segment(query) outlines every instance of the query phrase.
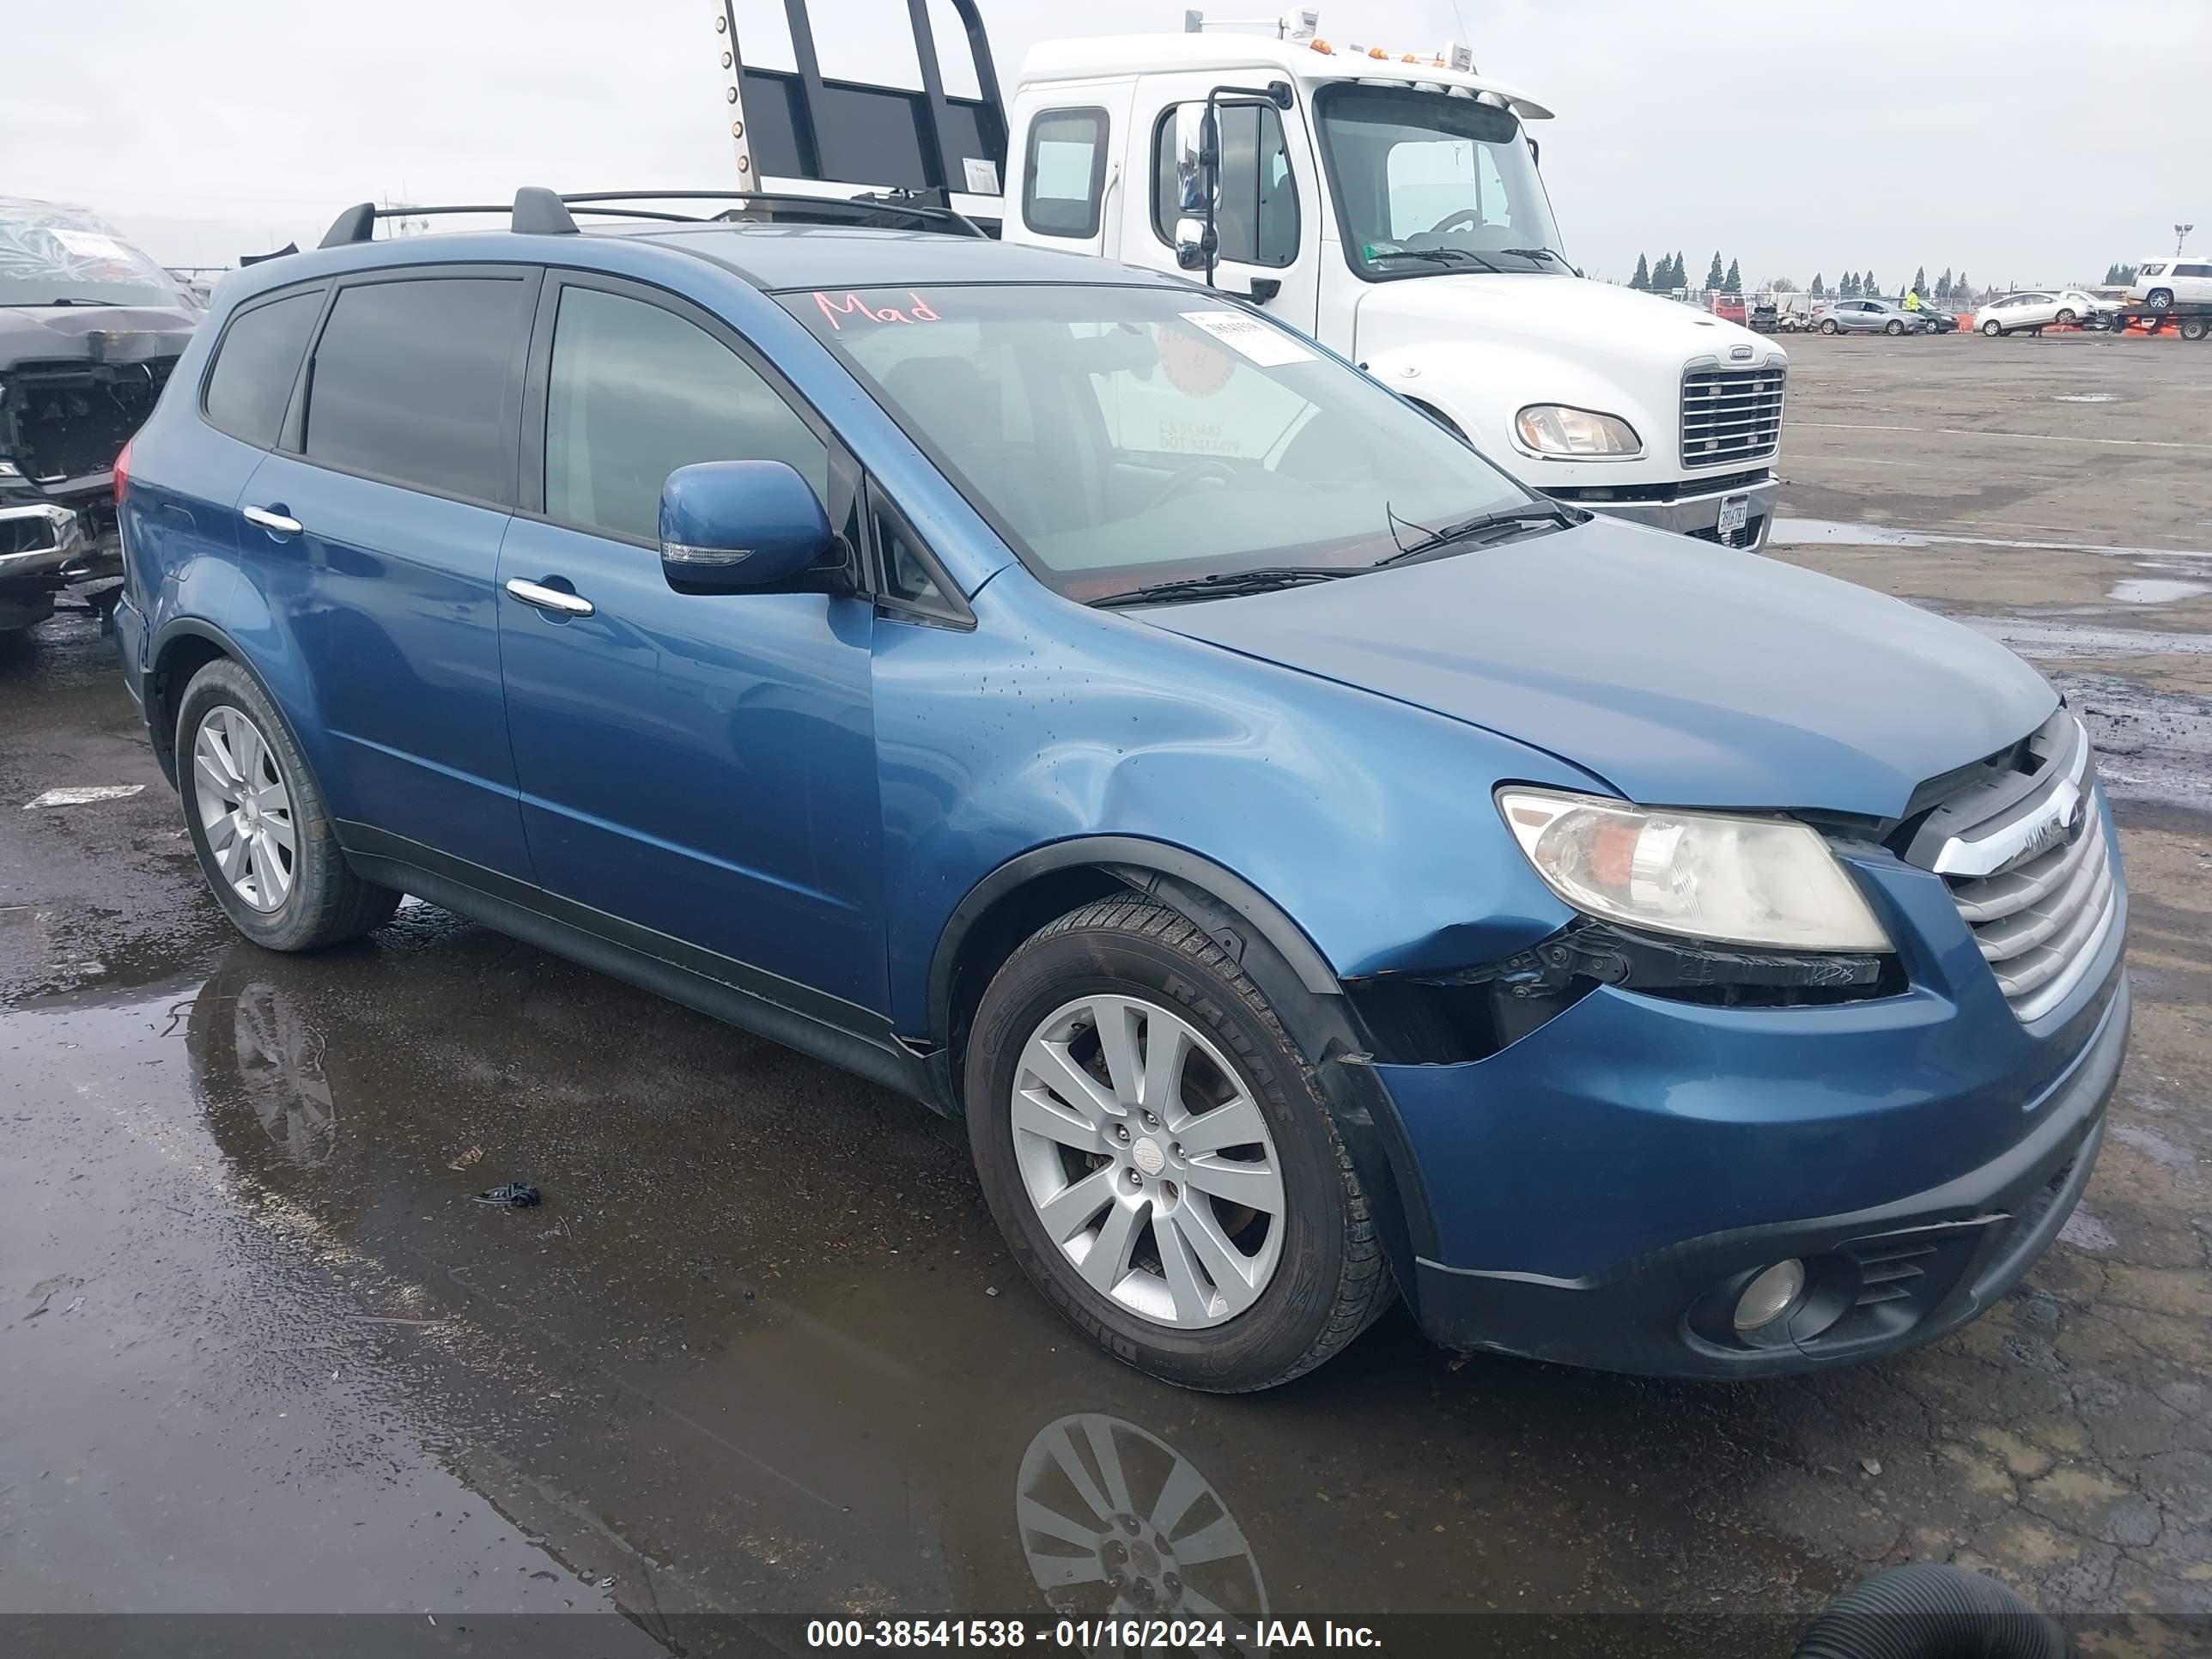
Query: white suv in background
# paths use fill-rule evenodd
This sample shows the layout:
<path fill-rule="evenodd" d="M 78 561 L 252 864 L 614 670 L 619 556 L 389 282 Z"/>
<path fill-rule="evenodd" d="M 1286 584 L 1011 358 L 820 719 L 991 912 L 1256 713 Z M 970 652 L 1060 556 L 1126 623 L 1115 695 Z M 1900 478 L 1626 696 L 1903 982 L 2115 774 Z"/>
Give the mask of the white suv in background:
<path fill-rule="evenodd" d="M 2130 301 L 2141 302 L 2146 310 L 2156 313 L 2169 310 L 2177 303 L 2212 303 L 2212 262 L 2201 258 L 2183 256 L 2172 260 L 2146 261 L 2138 266 L 2136 276 L 2128 289 Z"/>

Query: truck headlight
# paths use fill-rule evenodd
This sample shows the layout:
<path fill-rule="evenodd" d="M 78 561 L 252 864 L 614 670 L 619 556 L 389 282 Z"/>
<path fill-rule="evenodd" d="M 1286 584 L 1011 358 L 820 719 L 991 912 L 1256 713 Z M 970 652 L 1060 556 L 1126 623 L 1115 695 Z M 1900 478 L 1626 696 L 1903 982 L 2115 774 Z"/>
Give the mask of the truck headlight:
<path fill-rule="evenodd" d="M 1509 787 L 1498 792 L 1497 802 L 1516 842 L 1541 878 L 1562 900 L 1581 911 L 1637 927 L 1712 941 L 1780 948 L 1845 951 L 1886 951 L 1893 948 L 1884 929 L 1822 838 L 1808 826 L 1788 819 L 1638 808 L 1620 801 L 1568 793 Z"/>
<path fill-rule="evenodd" d="M 1539 404 L 1523 407 L 1516 416 L 1515 428 L 1523 446 L 1541 454 L 1569 456 L 1632 457 L 1642 453 L 1640 437 L 1626 421 L 1617 416 L 1559 404 Z"/>

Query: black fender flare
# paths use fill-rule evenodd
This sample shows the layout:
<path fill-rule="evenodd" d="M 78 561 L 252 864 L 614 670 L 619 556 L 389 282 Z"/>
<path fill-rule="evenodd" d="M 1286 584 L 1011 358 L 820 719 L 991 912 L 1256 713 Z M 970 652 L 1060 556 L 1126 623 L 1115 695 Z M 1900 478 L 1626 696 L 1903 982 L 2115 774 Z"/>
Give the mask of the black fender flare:
<path fill-rule="evenodd" d="M 166 622 L 154 635 L 148 647 L 149 665 L 142 686 L 142 707 L 157 757 L 173 787 L 178 782 L 173 731 L 163 731 L 156 721 L 155 692 L 158 687 L 160 661 L 179 637 L 204 638 L 245 672 L 275 710 L 294 744 L 304 757 L 307 752 L 289 712 L 244 648 L 220 626 L 199 616 L 180 616 Z"/>
<path fill-rule="evenodd" d="M 1236 961 L 1267 999 L 1312 1066 L 1328 1109 L 1365 1189 L 1378 1198 L 1376 1224 L 1401 1288 L 1410 1299 L 1415 1293 L 1414 1258 L 1435 1248 L 1436 1236 L 1425 1189 L 1397 1111 L 1373 1072 L 1369 1041 L 1334 970 L 1301 927 L 1261 890 L 1218 863 L 1182 848 L 1139 837 L 1092 835 L 1055 842 L 1018 855 L 985 877 L 955 908 L 941 932 L 929 978 L 929 1018 L 939 1058 L 937 1074 L 958 1104 L 950 1054 L 952 990 L 962 945 L 975 924 L 996 902 L 1037 877 L 1079 866 L 1101 869 L 1134 890 L 1149 894 L 1188 916 Z"/>

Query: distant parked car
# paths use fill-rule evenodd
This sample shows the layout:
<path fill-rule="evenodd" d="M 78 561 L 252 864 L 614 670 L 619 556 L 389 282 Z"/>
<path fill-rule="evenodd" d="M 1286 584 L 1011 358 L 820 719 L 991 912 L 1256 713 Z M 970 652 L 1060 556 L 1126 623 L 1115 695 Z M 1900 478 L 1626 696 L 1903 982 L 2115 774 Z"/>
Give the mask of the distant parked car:
<path fill-rule="evenodd" d="M 1988 303 L 1975 313 L 1974 325 L 1984 334 L 1993 337 L 2027 329 L 2039 329 L 2055 324 L 2073 325 L 2102 314 L 2099 301 L 2090 294 L 2077 289 L 2014 292 Z"/>
<path fill-rule="evenodd" d="M 1924 305 L 1917 314 L 1929 325 L 1933 331 L 1940 334 L 1955 331 L 1960 326 L 1959 318 L 1952 313 Z"/>
<path fill-rule="evenodd" d="M 2151 312 L 2160 313 L 2172 309 L 2178 303 L 2212 303 L 2212 262 L 2198 257 L 2185 256 L 2176 260 L 2144 262 L 2138 267 L 2136 277 L 2128 289 L 2128 298 Z"/>
<path fill-rule="evenodd" d="M 1826 302 L 1816 310 L 1820 332 L 1833 335 L 1841 332 L 1879 332 L 1896 336 L 1936 331 L 1927 313 L 1906 312 L 1901 306 L 1880 299 L 1847 299 Z"/>

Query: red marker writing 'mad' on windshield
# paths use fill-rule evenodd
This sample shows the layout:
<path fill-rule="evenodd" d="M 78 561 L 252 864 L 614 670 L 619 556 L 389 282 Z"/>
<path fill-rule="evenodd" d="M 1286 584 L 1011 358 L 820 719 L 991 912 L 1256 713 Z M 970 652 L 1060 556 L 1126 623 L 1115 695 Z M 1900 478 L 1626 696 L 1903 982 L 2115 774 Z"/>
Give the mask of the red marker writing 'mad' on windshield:
<path fill-rule="evenodd" d="M 823 291 L 817 291 L 813 297 L 834 331 L 842 331 L 839 317 L 857 315 L 871 322 L 881 324 L 905 324 L 942 320 L 939 316 L 918 294 L 909 291 L 909 305 L 903 309 L 888 307 L 871 307 L 855 293 L 848 290 L 841 299 Z"/>

